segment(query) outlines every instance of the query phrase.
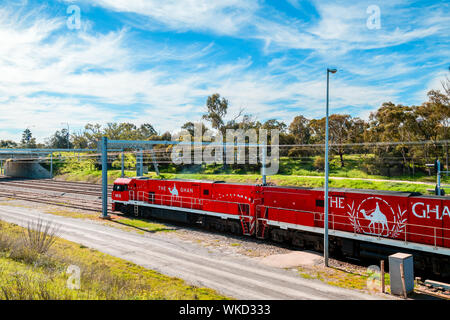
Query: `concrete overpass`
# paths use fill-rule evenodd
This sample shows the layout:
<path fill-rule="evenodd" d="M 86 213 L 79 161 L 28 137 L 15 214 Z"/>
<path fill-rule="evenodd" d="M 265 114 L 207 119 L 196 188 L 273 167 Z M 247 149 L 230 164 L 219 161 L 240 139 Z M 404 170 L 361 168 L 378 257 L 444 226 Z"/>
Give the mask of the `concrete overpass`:
<path fill-rule="evenodd" d="M 96 149 L 0 149 L 0 174 L 13 177 L 34 178 L 34 179 L 47 178 L 53 178 L 53 164 L 54 158 L 59 157 L 59 154 L 68 152 L 76 154 L 88 152 L 96 152 Z"/>

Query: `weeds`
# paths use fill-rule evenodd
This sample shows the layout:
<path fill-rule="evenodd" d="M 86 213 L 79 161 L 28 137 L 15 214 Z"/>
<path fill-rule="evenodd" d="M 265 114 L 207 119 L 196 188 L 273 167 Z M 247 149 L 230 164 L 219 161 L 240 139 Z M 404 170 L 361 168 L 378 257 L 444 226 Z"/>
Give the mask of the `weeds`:
<path fill-rule="evenodd" d="M 2 231 L 3 225 L 3 224 L 0 220 L 0 252 L 4 252 L 8 250 L 11 246 L 12 245 L 10 237 Z"/>
<path fill-rule="evenodd" d="M 36 221 L 32 221 L 28 223 L 27 229 L 23 232 L 22 239 L 25 245 L 33 252 L 39 254 L 43 254 L 47 253 L 51 246 L 55 243 L 56 239 L 56 235 L 59 228 L 54 226 L 51 221 L 45 221 L 40 218 Z"/>

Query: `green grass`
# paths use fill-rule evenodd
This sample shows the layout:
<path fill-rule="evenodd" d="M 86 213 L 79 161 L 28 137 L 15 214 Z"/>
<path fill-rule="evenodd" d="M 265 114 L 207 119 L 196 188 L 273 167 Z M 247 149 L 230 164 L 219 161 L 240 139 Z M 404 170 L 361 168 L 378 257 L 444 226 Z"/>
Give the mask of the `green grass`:
<path fill-rule="evenodd" d="M 29 256 L 16 254 L 24 228 L 8 223 L 1 223 L 0 254 L 0 299 L 53 299 L 60 300 L 85 299 L 100 300 L 128 299 L 227 299 L 211 289 L 192 286 L 177 278 L 166 276 L 155 271 L 149 270 L 129 262 L 100 252 L 72 242 L 57 238 L 49 252 L 42 254 Z M 74 290 L 67 287 L 68 274 L 66 269 L 70 265 L 75 265 L 81 268 L 81 286 L 79 290 Z"/>
<path fill-rule="evenodd" d="M 169 228 L 165 225 L 152 222 L 151 222 L 137 218 L 124 217 L 120 217 L 120 219 L 115 219 L 114 222 L 117 223 L 133 227 L 150 232 L 167 232 L 175 230 L 173 228 Z"/>
<path fill-rule="evenodd" d="M 369 174 L 361 169 L 362 158 L 373 158 L 373 155 L 344 155 L 345 168 L 340 166 L 340 161 L 338 157 L 332 157 L 329 164 L 329 171 L 331 176 L 340 177 L 373 179 L 396 180 L 432 182 L 436 182 L 436 174 L 429 175 L 417 169 L 414 175 L 400 174 L 394 175 L 390 177 L 381 175 Z M 313 165 L 314 160 L 318 156 L 307 159 L 290 159 L 287 157 L 280 157 L 279 174 L 284 175 L 311 176 L 324 176 L 324 170 L 317 170 Z M 444 182 L 450 183 L 450 178 L 444 175 L 442 178 Z"/>
<path fill-rule="evenodd" d="M 101 170 L 92 170 L 88 170 L 80 171 L 68 172 L 61 174 L 56 175 L 55 178 L 57 179 L 75 182 L 87 182 L 101 184 L 102 174 Z M 116 179 L 121 177 L 121 170 L 108 170 L 108 184 L 112 184 Z M 135 176 L 137 172 L 128 170 L 124 172 L 126 176 Z"/>

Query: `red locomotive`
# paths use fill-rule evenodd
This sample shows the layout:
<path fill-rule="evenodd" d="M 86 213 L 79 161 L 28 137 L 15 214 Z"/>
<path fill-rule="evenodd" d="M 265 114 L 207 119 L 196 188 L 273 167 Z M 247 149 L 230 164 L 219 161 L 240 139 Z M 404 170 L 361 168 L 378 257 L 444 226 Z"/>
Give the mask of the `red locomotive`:
<path fill-rule="evenodd" d="M 278 242 L 288 241 L 297 246 L 322 250 L 323 242 L 324 210 L 324 193 L 321 189 L 240 184 L 234 183 L 186 180 L 162 180 L 143 178 L 120 178 L 115 181 L 112 194 L 113 211 L 119 211 L 125 214 L 194 223 L 199 223 L 209 228 L 252 236 L 262 239 L 271 239 Z M 329 227 L 330 253 L 355 258 L 367 258 L 386 259 L 387 255 L 400 251 L 414 253 L 415 268 L 446 277 L 450 277 L 450 197 L 426 196 L 417 193 L 348 189 L 331 189 L 329 193 Z"/>

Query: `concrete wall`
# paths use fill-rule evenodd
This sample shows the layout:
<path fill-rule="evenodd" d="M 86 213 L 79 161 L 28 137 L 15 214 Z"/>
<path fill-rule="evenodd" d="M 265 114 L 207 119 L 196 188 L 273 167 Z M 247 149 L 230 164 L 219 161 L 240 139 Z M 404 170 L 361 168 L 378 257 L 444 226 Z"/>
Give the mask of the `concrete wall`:
<path fill-rule="evenodd" d="M 17 177 L 40 179 L 51 178 L 51 175 L 49 171 L 43 167 L 37 162 L 31 161 L 24 161 L 16 162 L 12 160 L 8 160 L 4 165 L 4 176 Z"/>

